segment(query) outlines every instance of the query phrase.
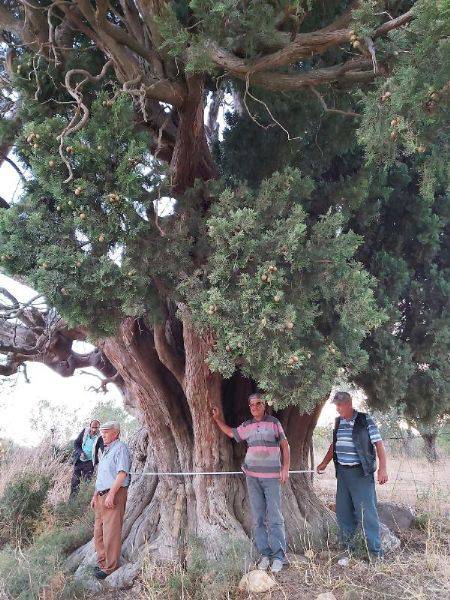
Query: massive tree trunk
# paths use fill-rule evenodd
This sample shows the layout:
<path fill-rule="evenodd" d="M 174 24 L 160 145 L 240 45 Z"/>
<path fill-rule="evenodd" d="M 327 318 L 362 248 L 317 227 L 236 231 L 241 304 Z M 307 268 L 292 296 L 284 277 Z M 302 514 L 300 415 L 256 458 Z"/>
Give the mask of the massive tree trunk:
<path fill-rule="evenodd" d="M 211 418 L 211 406 L 220 407 L 228 424 L 237 425 L 248 417 L 247 397 L 254 389 L 253 383 L 238 373 L 231 379 L 226 381 L 209 370 L 205 361 L 212 339 L 198 335 L 186 314 L 177 332 L 167 324 L 165 328 L 151 330 L 142 320 L 128 319 L 123 323 L 119 336 L 104 343 L 103 351 L 121 376 L 126 404 L 138 413 L 144 424 L 133 452 L 133 476 L 125 515 L 123 552 L 126 563 L 138 564 L 144 550 L 158 560 L 184 560 L 191 540 L 201 544 L 208 558 L 219 557 L 234 547 L 248 556 L 250 550 L 251 522 L 244 476 L 148 476 L 144 472 L 215 471 L 239 470 L 245 450 L 220 433 Z M 293 475 L 283 494 L 284 512 L 290 548 L 297 550 L 324 540 L 328 534 L 329 515 L 314 493 L 309 475 Z M 291 407 L 277 414 L 283 424 L 291 446 L 293 469 L 308 469 L 311 439 L 321 406 L 310 415 L 301 415 L 297 409 Z M 75 564 L 93 561 L 92 543 L 76 554 Z M 136 572 L 126 564 L 111 580 L 110 584 L 124 584 L 120 571 L 126 572 L 125 584 Z"/>

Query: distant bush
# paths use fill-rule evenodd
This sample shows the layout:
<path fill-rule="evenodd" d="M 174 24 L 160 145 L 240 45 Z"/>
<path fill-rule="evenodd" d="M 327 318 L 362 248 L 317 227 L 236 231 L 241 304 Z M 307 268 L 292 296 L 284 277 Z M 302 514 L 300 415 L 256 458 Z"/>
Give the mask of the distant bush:
<path fill-rule="evenodd" d="M 83 597 L 82 592 L 77 589 L 71 577 L 67 576 L 64 565 L 66 556 L 90 538 L 92 531 L 83 523 L 74 523 L 71 528 L 53 530 L 38 537 L 33 545 L 24 550 L 18 550 L 9 546 L 5 547 L 0 553 L 0 578 L 3 582 L 4 590 L 8 596 L 17 600 L 37 600 L 42 598 L 63 599 L 74 599 Z"/>
<path fill-rule="evenodd" d="M 52 508 L 51 513 L 56 527 L 64 527 L 72 524 L 75 520 L 86 517 L 86 513 L 90 514 L 89 509 L 87 512 L 87 507 L 89 506 L 93 493 L 93 482 L 81 481 L 78 492 L 74 498 L 59 502 Z"/>
<path fill-rule="evenodd" d="M 0 543 L 14 542 L 21 545 L 30 543 L 37 526 L 42 516 L 46 497 L 52 483 L 51 477 L 32 473 L 20 473 L 15 481 L 11 481 L 4 491 L 0 499 Z"/>

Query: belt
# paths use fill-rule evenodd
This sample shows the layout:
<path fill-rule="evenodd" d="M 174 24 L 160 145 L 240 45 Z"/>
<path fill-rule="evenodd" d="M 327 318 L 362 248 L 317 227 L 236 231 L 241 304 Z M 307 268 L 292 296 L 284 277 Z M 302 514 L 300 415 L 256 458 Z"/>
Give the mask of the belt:
<path fill-rule="evenodd" d="M 360 463 L 352 465 L 346 465 L 339 463 L 339 467 L 340 467 L 347 469 L 360 468 L 363 466 Z"/>
<path fill-rule="evenodd" d="M 98 494 L 100 496 L 102 496 L 106 494 L 110 491 L 110 489 L 106 489 L 106 490 L 99 491 Z"/>

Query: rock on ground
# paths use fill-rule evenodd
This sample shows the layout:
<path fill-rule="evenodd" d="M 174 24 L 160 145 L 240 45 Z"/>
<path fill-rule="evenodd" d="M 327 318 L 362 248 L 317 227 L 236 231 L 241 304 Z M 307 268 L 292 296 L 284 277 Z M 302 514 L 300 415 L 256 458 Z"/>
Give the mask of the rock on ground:
<path fill-rule="evenodd" d="M 322 593 L 316 597 L 316 600 L 337 600 L 335 596 L 332 592 L 325 592 L 327 593 Z"/>
<path fill-rule="evenodd" d="M 384 553 L 388 553 L 397 550 L 400 546 L 401 542 L 390 530 L 384 523 L 380 522 L 380 530 L 381 546 Z"/>
<path fill-rule="evenodd" d="M 411 507 L 406 505 L 391 503 L 393 502 L 380 502 L 378 505 L 378 512 L 380 521 L 389 528 L 392 532 L 400 532 L 410 528 L 414 519 L 415 515 Z"/>
<path fill-rule="evenodd" d="M 272 588 L 276 584 L 275 580 L 271 577 L 263 570 L 257 569 L 244 574 L 239 584 L 239 589 L 252 593 L 256 593 L 265 592 Z"/>

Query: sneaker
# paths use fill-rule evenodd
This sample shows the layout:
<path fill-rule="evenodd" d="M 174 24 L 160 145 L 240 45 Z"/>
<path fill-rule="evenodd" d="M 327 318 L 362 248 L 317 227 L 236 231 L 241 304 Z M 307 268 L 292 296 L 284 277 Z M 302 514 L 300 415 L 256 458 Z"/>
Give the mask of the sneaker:
<path fill-rule="evenodd" d="M 277 573 L 281 571 L 283 567 L 283 561 L 279 559 L 274 559 L 271 566 L 271 572 L 273 573 Z"/>
<path fill-rule="evenodd" d="M 270 565 L 270 561 L 269 557 L 265 556 L 262 556 L 257 565 L 257 568 L 265 571 Z"/>
<path fill-rule="evenodd" d="M 379 554 L 374 553 L 370 553 L 368 557 L 369 564 L 370 563 L 376 563 L 383 562 L 385 559 L 385 557 L 383 553 L 377 553 Z"/>
<path fill-rule="evenodd" d="M 102 580 L 107 579 L 105 578 L 109 575 L 103 571 L 99 569 L 94 571 L 94 575 L 97 579 Z"/>

